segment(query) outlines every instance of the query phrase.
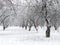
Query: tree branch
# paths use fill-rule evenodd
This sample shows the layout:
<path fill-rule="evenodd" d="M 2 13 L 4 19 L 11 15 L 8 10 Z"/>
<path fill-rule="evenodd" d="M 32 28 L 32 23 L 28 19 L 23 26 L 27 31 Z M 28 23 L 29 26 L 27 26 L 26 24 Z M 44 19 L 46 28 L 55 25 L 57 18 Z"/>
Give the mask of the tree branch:
<path fill-rule="evenodd" d="M 16 15 L 17 15 L 16 11 L 12 2 L 10 1 L 12 0 L 8 0 L 10 3 Z"/>

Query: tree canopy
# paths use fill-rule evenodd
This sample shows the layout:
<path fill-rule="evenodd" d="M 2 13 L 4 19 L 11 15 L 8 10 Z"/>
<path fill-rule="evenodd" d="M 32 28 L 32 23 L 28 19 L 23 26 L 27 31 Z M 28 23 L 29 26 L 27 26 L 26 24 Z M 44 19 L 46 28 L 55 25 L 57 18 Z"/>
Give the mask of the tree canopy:
<path fill-rule="evenodd" d="M 36 27 L 41 26 L 41 27 L 45 25 L 46 25 L 46 20 L 45 20 L 46 18 L 51 26 L 55 26 L 56 28 L 60 26 L 60 0 L 17 0 L 19 1 L 15 0 L 0 0 L 0 24 L 6 27 L 10 26 L 23 26 L 21 25 L 25 26 L 25 27 L 30 25 L 31 27 L 31 25 Z M 46 13 L 48 14 L 46 16 L 45 12 Z M 48 12 L 46 12 L 46 11 L 47 11 Z M 7 25 L 8 25 L 9 26 L 7 26 Z"/>

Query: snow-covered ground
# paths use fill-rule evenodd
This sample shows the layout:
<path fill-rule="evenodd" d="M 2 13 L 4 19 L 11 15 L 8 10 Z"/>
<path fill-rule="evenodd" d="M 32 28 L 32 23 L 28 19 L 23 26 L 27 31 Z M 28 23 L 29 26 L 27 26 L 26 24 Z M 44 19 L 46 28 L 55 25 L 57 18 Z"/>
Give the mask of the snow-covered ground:
<path fill-rule="evenodd" d="M 38 33 L 33 27 L 32 29 L 29 33 L 28 28 L 26 31 L 23 27 L 23 29 L 20 27 L 8 27 L 4 32 L 1 26 L 0 27 L 0 45 L 60 45 L 60 29 L 57 30 L 59 31 L 55 31 L 53 27 L 51 29 L 51 37 L 50 38 L 46 38 L 45 35 L 46 27 L 42 28 L 42 30 L 39 26 L 38 30 L 39 28 Z"/>

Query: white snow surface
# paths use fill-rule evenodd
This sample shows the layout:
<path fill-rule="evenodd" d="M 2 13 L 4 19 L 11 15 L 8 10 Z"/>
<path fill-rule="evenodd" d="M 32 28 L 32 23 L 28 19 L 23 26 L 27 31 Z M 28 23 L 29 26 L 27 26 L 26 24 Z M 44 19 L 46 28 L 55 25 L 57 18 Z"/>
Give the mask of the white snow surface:
<path fill-rule="evenodd" d="M 43 27 L 42 29 L 39 27 L 38 26 L 38 31 L 35 30 L 33 26 L 31 31 L 28 31 L 28 28 L 26 31 L 24 28 L 18 27 L 8 27 L 4 32 L 1 25 L 0 28 L 0 45 L 60 45 L 60 27 L 56 32 L 52 26 L 51 30 L 51 34 L 50 38 L 47 38 L 45 37 L 46 27 Z"/>

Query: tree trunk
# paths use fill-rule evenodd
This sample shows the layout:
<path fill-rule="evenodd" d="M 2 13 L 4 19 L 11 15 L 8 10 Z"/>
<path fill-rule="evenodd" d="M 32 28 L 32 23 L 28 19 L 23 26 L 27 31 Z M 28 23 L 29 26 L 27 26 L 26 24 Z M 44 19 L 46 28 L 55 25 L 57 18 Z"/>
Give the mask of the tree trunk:
<path fill-rule="evenodd" d="M 4 21 L 3 22 L 3 32 L 5 30 Z"/>
<path fill-rule="evenodd" d="M 33 26 L 29 26 L 29 31 L 31 31 L 31 27 Z"/>
<path fill-rule="evenodd" d="M 51 27 L 50 23 L 48 19 L 48 15 L 47 12 L 48 14 L 47 7 L 47 0 L 42 0 L 43 5 L 42 6 L 42 12 L 43 10 L 42 14 L 43 14 L 47 25 L 46 36 L 46 37 L 50 37 L 50 27 Z"/>
<path fill-rule="evenodd" d="M 50 37 L 50 27 L 52 26 L 47 26 L 46 35 L 46 37 Z"/>
<path fill-rule="evenodd" d="M 54 25 L 55 30 L 57 30 L 57 27 Z"/>
<path fill-rule="evenodd" d="M 3 26 L 3 32 L 5 30 L 5 26 Z"/>

